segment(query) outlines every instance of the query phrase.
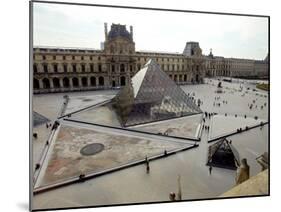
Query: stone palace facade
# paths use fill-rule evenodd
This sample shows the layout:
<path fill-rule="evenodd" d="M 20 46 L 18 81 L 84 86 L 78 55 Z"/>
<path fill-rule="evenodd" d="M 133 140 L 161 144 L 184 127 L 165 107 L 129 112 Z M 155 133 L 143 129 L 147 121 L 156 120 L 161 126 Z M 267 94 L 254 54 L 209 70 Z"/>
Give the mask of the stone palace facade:
<path fill-rule="evenodd" d="M 131 78 L 136 72 L 140 70 L 149 59 L 154 59 L 167 74 L 178 84 L 202 83 L 204 77 L 225 76 L 229 76 L 268 75 L 267 64 L 267 60 L 261 61 L 218 57 L 214 57 L 211 51 L 208 56 L 204 56 L 198 42 L 187 42 L 183 53 L 167 53 L 140 51 L 136 51 L 133 36 L 133 28 L 131 25 L 129 32 L 124 25 L 116 24 L 112 24 L 109 33 L 105 22 L 105 40 L 100 50 L 71 48 L 33 47 L 33 83 L 34 93 L 62 92 L 86 90 L 109 89 L 118 88 L 127 84 Z"/>

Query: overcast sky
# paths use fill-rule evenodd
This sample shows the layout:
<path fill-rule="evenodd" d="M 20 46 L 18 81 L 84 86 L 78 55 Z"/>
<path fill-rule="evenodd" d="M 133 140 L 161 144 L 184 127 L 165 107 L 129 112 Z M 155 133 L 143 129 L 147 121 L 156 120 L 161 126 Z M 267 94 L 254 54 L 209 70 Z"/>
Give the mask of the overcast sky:
<path fill-rule="evenodd" d="M 131 24 L 133 27 L 136 50 L 162 51 L 182 53 L 186 42 L 191 41 L 198 41 L 204 54 L 209 54 L 210 48 L 213 48 L 213 54 L 217 56 L 245 58 L 262 59 L 266 57 L 268 50 L 268 18 L 205 14 L 142 10 L 83 6 L 34 3 L 33 36 L 34 42 L 34 46 L 49 46 L 89 48 L 100 49 L 100 43 L 104 41 L 104 23 L 107 22 L 109 31 L 112 23 L 126 24 L 128 32 Z"/>

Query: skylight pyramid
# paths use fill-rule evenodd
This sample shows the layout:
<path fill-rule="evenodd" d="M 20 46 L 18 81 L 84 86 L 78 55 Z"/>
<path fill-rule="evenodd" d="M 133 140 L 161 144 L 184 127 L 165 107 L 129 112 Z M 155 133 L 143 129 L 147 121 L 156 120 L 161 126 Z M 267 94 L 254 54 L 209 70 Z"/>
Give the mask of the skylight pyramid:
<path fill-rule="evenodd" d="M 187 95 L 174 81 L 170 79 L 168 75 L 162 71 L 159 65 L 153 60 L 149 60 L 147 64 L 132 78 L 130 83 L 121 90 L 114 99 L 113 105 L 120 119 L 122 125 L 126 127 L 129 126 L 147 123 L 157 121 L 173 118 L 189 115 L 200 113 L 202 112 L 199 107 L 197 107 L 192 98 Z"/>

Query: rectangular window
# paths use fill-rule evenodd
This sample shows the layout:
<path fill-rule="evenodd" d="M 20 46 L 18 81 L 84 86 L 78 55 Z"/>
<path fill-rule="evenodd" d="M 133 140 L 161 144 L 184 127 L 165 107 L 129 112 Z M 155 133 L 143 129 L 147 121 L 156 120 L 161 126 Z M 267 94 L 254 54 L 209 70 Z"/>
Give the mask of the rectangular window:
<path fill-rule="evenodd" d="M 57 64 L 54 64 L 54 72 L 57 73 L 58 72 L 58 68 Z"/>
<path fill-rule="evenodd" d="M 66 74 L 67 70 L 67 65 L 65 63 L 64 67 L 64 71 Z"/>

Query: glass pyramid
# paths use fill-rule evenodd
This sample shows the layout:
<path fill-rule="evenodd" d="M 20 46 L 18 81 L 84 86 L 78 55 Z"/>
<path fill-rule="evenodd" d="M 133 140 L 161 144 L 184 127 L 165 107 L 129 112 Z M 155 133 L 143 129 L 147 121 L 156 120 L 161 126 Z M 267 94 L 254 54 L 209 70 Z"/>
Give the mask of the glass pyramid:
<path fill-rule="evenodd" d="M 192 98 L 187 95 L 166 73 L 162 71 L 160 67 L 154 60 L 150 59 L 143 69 L 137 72 L 135 76 L 131 79 L 131 83 L 126 86 L 118 93 L 113 102 L 113 106 L 116 110 L 122 125 L 126 127 L 141 124 L 157 121 L 173 118 L 189 115 L 200 113 L 202 112 L 199 107 L 197 107 Z"/>

